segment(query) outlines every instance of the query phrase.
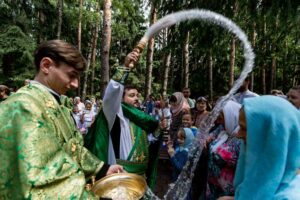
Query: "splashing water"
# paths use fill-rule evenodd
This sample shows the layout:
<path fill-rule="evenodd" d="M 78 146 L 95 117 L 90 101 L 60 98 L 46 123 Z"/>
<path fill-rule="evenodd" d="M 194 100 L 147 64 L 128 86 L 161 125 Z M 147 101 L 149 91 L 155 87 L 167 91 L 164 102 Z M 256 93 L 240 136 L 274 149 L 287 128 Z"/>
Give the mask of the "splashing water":
<path fill-rule="evenodd" d="M 193 175 L 194 177 L 194 171 L 201 155 L 205 140 L 210 129 L 213 125 L 220 112 L 228 100 L 229 100 L 242 84 L 244 80 L 252 70 L 254 62 L 254 54 L 246 35 L 233 21 L 217 13 L 211 11 L 194 9 L 195 10 L 190 10 L 182 11 L 170 14 L 164 17 L 151 26 L 140 41 L 146 42 L 161 30 L 180 22 L 197 19 L 200 20 L 207 21 L 220 26 L 232 33 L 242 42 L 243 50 L 245 61 L 242 72 L 239 78 L 235 81 L 233 86 L 228 93 L 228 94 L 219 99 L 216 105 L 207 118 L 200 126 L 199 131 L 200 132 L 189 150 L 188 160 L 177 180 L 174 184 L 170 185 L 163 199 L 185 199 L 191 186 Z M 148 199 L 159 199 L 149 188 L 147 192 Z"/>

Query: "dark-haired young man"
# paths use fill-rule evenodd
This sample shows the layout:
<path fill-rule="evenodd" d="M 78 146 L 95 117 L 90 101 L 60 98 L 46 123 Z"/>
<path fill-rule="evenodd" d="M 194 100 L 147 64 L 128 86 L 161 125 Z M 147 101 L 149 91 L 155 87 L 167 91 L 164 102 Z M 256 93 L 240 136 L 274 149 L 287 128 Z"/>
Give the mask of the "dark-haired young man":
<path fill-rule="evenodd" d="M 0 183 L 0 195 L 1 199 L 97 199 L 92 194 L 85 190 L 86 178 L 93 176 L 102 176 L 106 174 L 100 174 L 103 163 L 88 151 L 83 145 L 83 140 L 81 135 L 76 128 L 74 121 L 71 116 L 71 108 L 67 108 L 67 99 L 64 95 L 68 90 L 77 88 L 79 83 L 78 79 L 81 72 L 85 70 L 85 60 L 77 49 L 72 45 L 60 40 L 52 40 L 42 43 L 35 52 L 35 63 L 37 71 L 35 78 L 30 84 L 21 88 L 4 102 L 0 104 L 0 122 L 1 126 L 0 133 L 1 137 L 0 144 L 0 155 L 1 159 L 0 172 L 1 176 Z M 107 170 L 107 174 L 113 173 L 123 169 L 118 165 L 114 165 Z"/>
<path fill-rule="evenodd" d="M 130 68 L 119 68 L 110 81 L 106 89 L 103 99 L 103 108 L 100 112 L 85 139 L 85 144 L 98 158 L 106 163 L 104 167 L 113 164 L 121 164 L 127 172 L 134 173 L 145 176 L 147 171 L 152 171 L 149 169 L 155 165 L 149 164 L 150 153 L 149 150 L 149 143 L 147 137 L 147 133 L 154 133 L 157 128 L 158 128 L 159 122 L 149 115 L 137 108 L 139 106 L 138 91 L 135 87 L 123 85 L 130 70 Z M 139 56 L 133 52 L 126 57 L 127 62 L 136 61 Z M 148 185 L 153 186 L 154 179 L 150 172 L 147 176 Z M 167 126 L 164 121 L 161 126 Z"/>

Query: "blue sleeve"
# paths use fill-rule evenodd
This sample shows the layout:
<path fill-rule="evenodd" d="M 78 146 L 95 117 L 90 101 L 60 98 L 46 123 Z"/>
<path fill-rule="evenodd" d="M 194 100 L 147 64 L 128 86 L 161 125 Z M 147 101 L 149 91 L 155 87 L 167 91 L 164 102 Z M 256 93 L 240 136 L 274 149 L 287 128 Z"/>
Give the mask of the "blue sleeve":
<path fill-rule="evenodd" d="M 188 158 L 188 152 L 186 151 L 180 151 L 182 152 L 178 152 L 172 157 L 171 158 L 171 162 L 174 167 L 175 168 L 180 171 L 181 171 L 185 164 Z"/>

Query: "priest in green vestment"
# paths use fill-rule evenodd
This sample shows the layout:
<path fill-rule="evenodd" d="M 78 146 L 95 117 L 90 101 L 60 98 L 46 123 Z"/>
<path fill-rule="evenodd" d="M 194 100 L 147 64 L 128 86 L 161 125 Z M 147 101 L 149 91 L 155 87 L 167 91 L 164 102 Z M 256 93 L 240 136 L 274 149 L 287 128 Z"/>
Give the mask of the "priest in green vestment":
<path fill-rule="evenodd" d="M 23 87 L 0 104 L 0 156 L 1 160 L 0 171 L 0 199 L 98 199 L 86 189 L 86 180 L 92 176 L 102 176 L 122 170 L 122 166 L 114 165 L 104 172 L 106 173 L 101 175 L 104 163 L 86 149 L 83 145 L 83 138 L 76 128 L 68 106 L 68 99 L 63 95 L 67 90 L 77 88 L 79 75 L 85 69 L 85 60 L 76 48 L 66 42 L 59 40 L 53 40 L 42 43 L 35 53 L 35 61 L 37 72 L 34 81 L 31 81 L 29 85 Z"/>
<path fill-rule="evenodd" d="M 106 89 L 103 99 L 103 105 L 102 109 L 96 118 L 95 122 L 85 138 L 85 146 L 101 160 L 105 162 L 105 166 L 108 166 L 112 164 L 119 164 L 123 166 L 125 171 L 142 175 L 147 178 L 147 181 L 150 187 L 153 187 L 155 183 L 155 169 L 158 157 L 158 149 L 154 150 L 157 152 L 149 152 L 149 142 L 146 134 L 152 133 L 155 137 L 159 137 L 159 132 L 155 130 L 159 127 L 159 121 L 156 120 L 151 116 L 138 109 L 138 90 L 134 87 L 127 87 L 123 85 L 130 70 L 129 68 L 118 68 L 116 72 L 110 81 Z M 131 53 L 126 57 L 130 59 L 135 59 L 135 55 Z"/>

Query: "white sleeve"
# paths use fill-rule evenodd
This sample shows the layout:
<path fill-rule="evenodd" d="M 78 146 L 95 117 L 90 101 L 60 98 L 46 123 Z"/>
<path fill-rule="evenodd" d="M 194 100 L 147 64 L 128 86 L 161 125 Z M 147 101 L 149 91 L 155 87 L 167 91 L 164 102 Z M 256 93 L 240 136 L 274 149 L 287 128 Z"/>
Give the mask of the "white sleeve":
<path fill-rule="evenodd" d="M 109 84 L 107 86 L 103 99 L 103 111 L 108 123 L 109 129 L 110 132 L 111 130 L 113 125 L 115 121 L 116 116 L 121 110 L 121 104 L 124 88 L 125 87 L 121 84 L 113 80 L 110 80 Z"/>

